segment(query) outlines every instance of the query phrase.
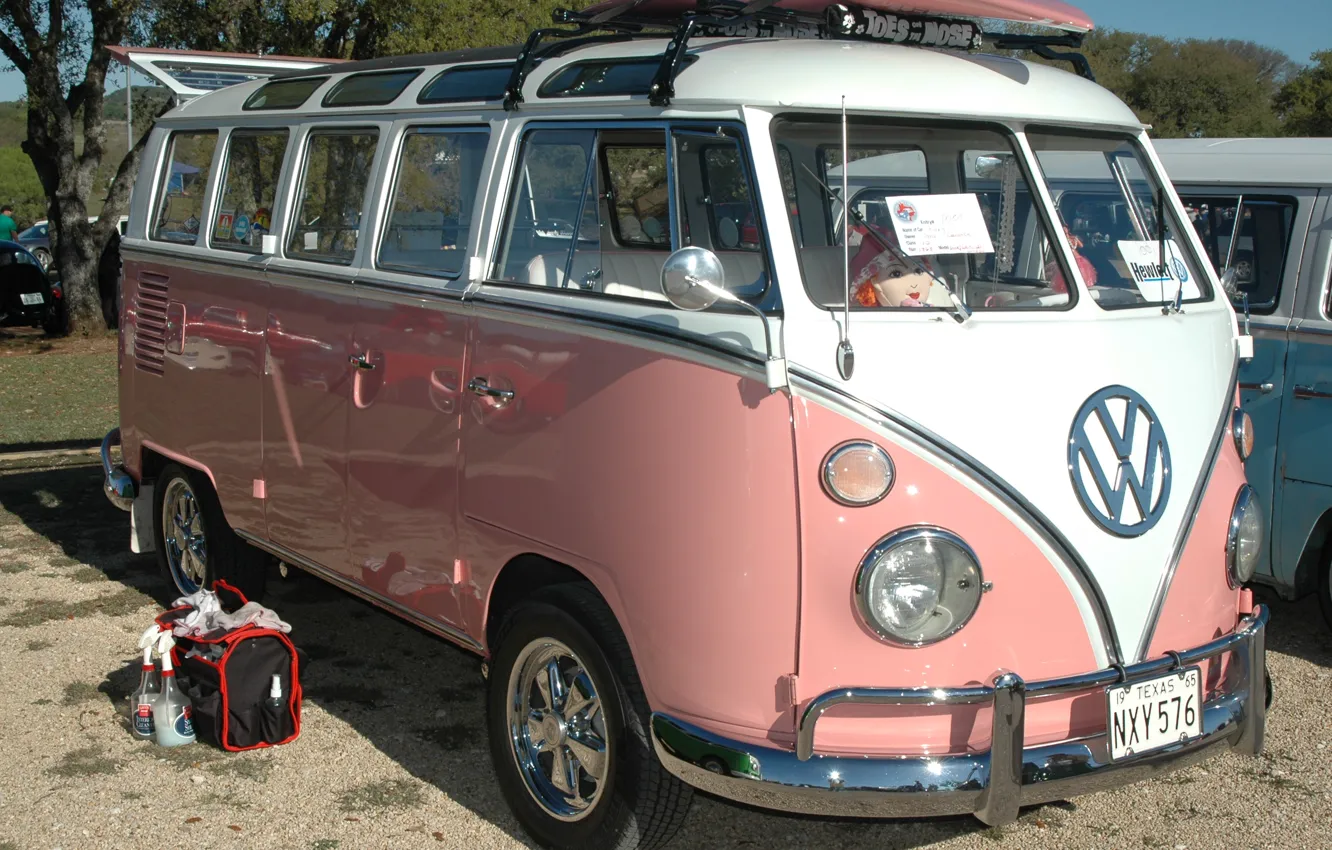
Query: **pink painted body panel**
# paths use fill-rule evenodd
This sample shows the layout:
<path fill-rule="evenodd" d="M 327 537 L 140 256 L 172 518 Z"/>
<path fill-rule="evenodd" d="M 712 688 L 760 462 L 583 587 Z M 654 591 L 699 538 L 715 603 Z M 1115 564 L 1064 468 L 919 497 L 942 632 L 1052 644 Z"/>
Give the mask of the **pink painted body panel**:
<path fill-rule="evenodd" d="M 819 694 L 838 687 L 959 687 L 988 683 L 997 670 L 1011 670 L 1031 681 L 1098 669 L 1088 633 L 1067 585 L 1037 547 L 1010 521 L 966 487 L 902 446 L 872 433 L 841 414 L 806 399 L 796 399 L 795 420 L 801 506 L 803 572 L 798 696 L 802 707 Z M 865 626 L 854 606 L 853 587 L 856 569 L 864 554 L 890 531 L 917 524 L 935 524 L 957 533 L 975 549 L 986 581 L 994 582 L 970 623 L 954 635 L 927 647 L 906 648 L 884 642 Z M 827 713 L 817 726 L 816 751 L 827 753 L 917 754 L 989 749 L 989 709 L 843 707 Z M 849 439 L 868 439 L 884 447 L 895 462 L 896 480 L 887 498 L 862 509 L 842 507 L 825 494 L 820 483 L 821 466 L 829 449 Z M 1105 722 L 1103 698 L 1096 696 L 1031 701 L 1025 718 L 1029 743 L 1060 740 L 1089 732 Z"/>
<path fill-rule="evenodd" d="M 264 385 L 263 432 L 267 514 L 269 539 L 339 573 L 355 577 L 347 552 L 347 442 L 348 410 L 352 389 L 351 342 L 359 308 L 351 286 L 316 288 L 286 284 L 279 273 L 272 284 L 266 333 L 268 364 Z"/>
<path fill-rule="evenodd" d="M 515 389 L 517 399 L 505 408 L 470 394 L 465 397 L 463 482 L 464 546 L 478 586 L 488 590 L 497 571 L 513 556 L 534 551 L 575 567 L 596 584 L 623 625 L 653 709 L 720 728 L 740 727 L 756 739 L 790 728 L 791 709 L 781 677 L 794 672 L 798 591 L 798 520 L 793 478 L 789 398 L 730 372 L 654 351 L 628 335 L 594 336 L 482 316 L 474 324 L 475 350 L 466 378 L 485 376 L 491 385 Z M 481 623 L 469 620 L 469 631 L 478 636 Z"/>
<path fill-rule="evenodd" d="M 1245 481 L 1244 467 L 1228 430 L 1182 557 L 1174 575 L 1151 642 L 1149 657 L 1157 657 L 1167 650 L 1188 647 L 1232 632 L 1241 613 L 1239 594 L 1229 586 L 1225 557 L 1227 530 L 1238 491 Z M 1216 660 L 1204 672 L 1208 689 L 1220 682 L 1224 660 Z"/>
<path fill-rule="evenodd" d="M 163 455 L 207 472 L 214 482 L 228 520 L 234 527 L 258 534 L 266 533 L 263 503 L 253 498 L 253 481 L 260 476 L 263 343 L 267 287 L 260 274 L 229 274 L 224 266 L 212 273 L 166 263 L 128 258 L 124 262 L 124 328 L 121 338 L 121 420 L 125 454 L 134 472 L 140 472 L 140 447 L 156 446 Z M 156 291 L 163 289 L 171 307 L 167 315 L 173 322 L 162 345 L 161 375 L 136 367 L 136 363 L 153 364 L 136 356 L 136 334 L 149 349 L 159 329 L 139 321 L 140 277 L 151 280 Z"/>
<path fill-rule="evenodd" d="M 349 418 L 348 527 L 351 574 L 369 588 L 433 619 L 453 625 L 460 624 L 459 603 L 454 591 L 454 560 L 458 553 L 456 511 L 457 504 L 461 378 L 468 323 L 458 313 L 429 308 L 408 300 L 398 303 L 361 298 L 354 350 L 366 356 L 375 369 L 354 369 Z"/>

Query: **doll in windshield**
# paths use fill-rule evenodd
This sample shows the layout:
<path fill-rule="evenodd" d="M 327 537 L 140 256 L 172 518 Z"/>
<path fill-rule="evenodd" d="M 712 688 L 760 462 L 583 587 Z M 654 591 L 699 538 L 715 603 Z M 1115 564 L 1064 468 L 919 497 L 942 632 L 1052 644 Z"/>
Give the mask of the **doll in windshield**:
<path fill-rule="evenodd" d="M 932 277 L 925 269 L 931 268 L 927 258 L 917 258 L 912 262 L 902 256 L 894 233 L 875 228 L 878 239 L 868 234 L 864 227 L 852 227 L 862 236 L 859 249 L 851 262 L 853 303 L 860 306 L 885 308 L 902 307 L 925 307 L 934 282 Z M 889 244 L 894 250 L 885 249 L 880 239 Z"/>

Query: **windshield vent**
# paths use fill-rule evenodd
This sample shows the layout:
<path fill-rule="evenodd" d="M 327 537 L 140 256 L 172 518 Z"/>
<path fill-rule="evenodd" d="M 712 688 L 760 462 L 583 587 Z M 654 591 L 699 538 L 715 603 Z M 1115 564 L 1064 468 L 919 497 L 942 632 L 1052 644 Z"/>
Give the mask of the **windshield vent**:
<path fill-rule="evenodd" d="M 150 272 L 141 272 L 138 279 L 134 341 L 134 356 L 136 368 L 157 375 L 163 374 L 165 348 L 166 342 L 168 298 L 168 277 Z"/>

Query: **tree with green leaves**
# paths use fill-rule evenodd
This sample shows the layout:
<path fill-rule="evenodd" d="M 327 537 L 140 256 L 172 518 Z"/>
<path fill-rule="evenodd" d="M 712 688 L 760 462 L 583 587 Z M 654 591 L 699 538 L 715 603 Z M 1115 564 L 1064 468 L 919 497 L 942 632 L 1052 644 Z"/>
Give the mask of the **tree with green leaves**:
<path fill-rule="evenodd" d="M 150 32 L 152 45 L 164 47 L 357 59 L 521 42 L 532 29 L 551 24 L 551 13 L 556 7 L 586 5 L 558 0 L 479 0 L 465 3 L 458 0 L 224 0 L 157 0 Z"/>
<path fill-rule="evenodd" d="M 30 159 L 45 193 L 54 263 L 60 268 L 70 331 L 88 333 L 106 328 L 97 272 L 102 253 L 115 232 L 118 218 L 127 211 L 130 191 L 149 123 L 145 121 L 145 133 L 122 159 L 109 186 L 99 220 L 89 223 L 86 210 L 107 145 L 103 111 L 107 71 L 112 59 L 106 47 L 126 41 L 144 11 L 143 0 L 0 0 L 0 52 L 25 78 L 27 93 L 27 137 L 20 146 Z"/>
<path fill-rule="evenodd" d="M 1274 101 L 1275 108 L 1282 118 L 1282 130 L 1285 135 L 1326 137 L 1332 135 L 1332 50 L 1314 53 L 1312 57 L 1313 65 L 1298 72 L 1283 86 Z"/>

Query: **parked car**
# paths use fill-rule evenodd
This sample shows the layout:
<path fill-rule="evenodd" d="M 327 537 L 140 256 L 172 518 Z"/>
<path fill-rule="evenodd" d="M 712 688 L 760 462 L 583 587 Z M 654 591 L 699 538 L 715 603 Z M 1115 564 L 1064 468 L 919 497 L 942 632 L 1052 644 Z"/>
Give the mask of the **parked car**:
<path fill-rule="evenodd" d="M 1316 592 L 1325 617 L 1332 628 L 1332 286 L 1332 139 L 1199 139 L 1159 141 L 1156 147 L 1215 267 L 1233 273 L 1231 300 L 1254 336 L 1254 357 L 1241 364 L 1239 385 L 1243 406 L 1254 423 L 1254 449 L 1246 463 L 1246 476 L 1270 514 L 1270 540 L 1254 578 L 1292 599 Z"/>
<path fill-rule="evenodd" d="M 128 216 L 121 216 L 116 231 L 112 235 L 99 260 L 98 276 L 99 296 L 104 320 L 109 328 L 117 328 L 120 308 L 119 274 L 120 270 L 119 245 L 128 225 Z M 50 272 L 53 263 L 50 244 L 49 225 L 48 220 L 41 220 L 17 235 L 17 240 L 33 254 L 44 269 Z M 96 217 L 90 217 L 89 222 L 96 222 Z"/>
<path fill-rule="evenodd" d="M 0 326 L 24 325 L 54 329 L 63 306 L 59 286 L 53 286 L 46 272 L 33 254 L 16 242 L 0 241 Z"/>
<path fill-rule="evenodd" d="M 52 262 L 53 257 L 50 244 L 49 222 L 45 220 L 39 220 L 30 227 L 19 233 L 16 238 L 18 242 L 24 245 L 39 261 L 43 268 L 48 268 Z M 123 237 L 126 231 L 129 216 L 121 216 L 118 222 L 117 229 L 118 235 Z M 97 217 L 89 217 L 89 222 L 95 222 Z"/>

